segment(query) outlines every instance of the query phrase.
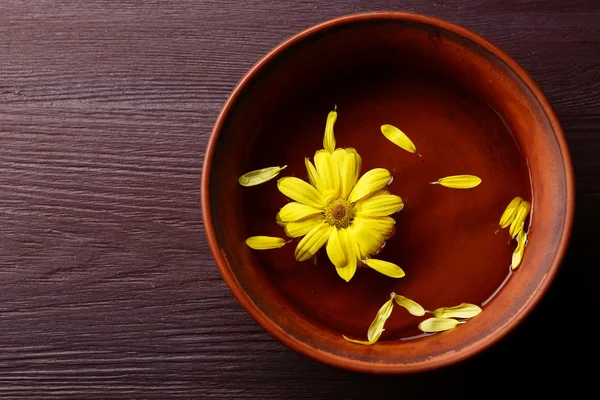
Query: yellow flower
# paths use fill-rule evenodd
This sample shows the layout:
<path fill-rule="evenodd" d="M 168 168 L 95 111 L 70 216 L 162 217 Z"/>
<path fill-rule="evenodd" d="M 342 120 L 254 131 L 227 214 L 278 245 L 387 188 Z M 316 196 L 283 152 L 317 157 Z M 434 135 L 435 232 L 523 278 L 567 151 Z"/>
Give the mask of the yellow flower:
<path fill-rule="evenodd" d="M 393 235 L 395 222 L 389 215 L 403 209 L 403 200 L 398 196 L 390 194 L 386 187 L 392 180 L 390 172 L 382 168 L 373 169 L 360 176 L 362 160 L 358 153 L 352 148 L 316 151 L 313 164 L 310 160 L 304 159 L 310 183 L 295 177 L 285 177 L 278 180 L 278 188 L 286 196 L 293 200 L 281 209 L 276 217 L 289 237 L 303 237 L 295 250 L 295 258 L 300 261 L 308 260 L 325 245 L 328 257 L 335 266 L 338 273 L 344 280 L 349 281 L 354 275 L 358 265 L 380 251 L 386 240 Z M 396 278 L 403 276 L 404 272 L 393 264 L 387 262 L 384 268 L 374 262 L 377 271 Z M 328 133 L 332 136 L 332 125 Z M 331 136 L 329 142 L 335 142 Z"/>

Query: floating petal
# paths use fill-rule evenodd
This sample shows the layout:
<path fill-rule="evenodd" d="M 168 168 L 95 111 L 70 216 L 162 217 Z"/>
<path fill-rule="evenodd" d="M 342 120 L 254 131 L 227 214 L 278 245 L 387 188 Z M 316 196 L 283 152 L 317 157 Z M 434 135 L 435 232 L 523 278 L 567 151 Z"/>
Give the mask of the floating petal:
<path fill-rule="evenodd" d="M 386 124 L 381 126 L 381 131 L 387 139 L 403 149 L 409 152 L 418 154 L 415 146 L 413 142 L 409 139 L 407 135 L 398 128 L 392 125 Z"/>
<path fill-rule="evenodd" d="M 425 309 L 420 305 L 414 301 L 403 296 L 396 294 L 395 293 L 394 298 L 395 302 L 402 307 L 403 307 L 411 314 L 415 316 L 423 316 L 425 313 Z"/>
<path fill-rule="evenodd" d="M 523 201 L 519 206 L 516 213 L 515 217 L 510 226 L 509 231 L 510 236 L 513 238 L 523 229 L 525 221 L 529 215 L 531 206 L 528 201 Z"/>
<path fill-rule="evenodd" d="M 405 276 L 404 271 L 400 267 L 393 263 L 381 260 L 374 259 L 370 259 L 362 260 L 366 265 L 384 275 L 394 278 L 401 278 Z"/>
<path fill-rule="evenodd" d="M 522 261 L 525 248 L 527 241 L 527 234 L 523 229 L 518 233 L 517 240 L 517 247 L 513 254 L 511 266 L 512 270 L 514 270 L 519 267 Z"/>
<path fill-rule="evenodd" d="M 471 318 L 479 314 L 483 310 L 478 306 L 473 304 L 465 303 L 460 304 L 460 305 L 452 307 L 443 307 L 436 309 L 433 313 L 435 317 L 442 318 Z"/>
<path fill-rule="evenodd" d="M 431 182 L 431 184 L 438 184 L 449 188 L 460 189 L 468 189 L 473 188 L 479 185 L 483 181 L 479 177 L 471 175 L 457 175 L 455 176 L 450 176 L 442 178 L 435 182 Z"/>
<path fill-rule="evenodd" d="M 262 236 L 253 236 L 246 239 L 246 244 L 251 248 L 255 250 L 263 250 L 274 249 L 279 248 L 283 246 L 287 243 L 284 239 L 276 237 Z"/>
<path fill-rule="evenodd" d="M 343 338 L 349 342 L 356 344 L 367 345 L 369 346 L 374 344 L 379 339 L 378 336 L 375 340 L 369 341 L 358 340 L 349 338 L 344 335 L 343 334 Z"/>
<path fill-rule="evenodd" d="M 369 327 L 367 334 L 368 341 L 376 341 L 381 335 L 384 330 L 384 325 L 387 320 L 391 314 L 393 309 L 393 299 L 390 299 L 381 307 L 376 315 L 375 319 Z"/>
<path fill-rule="evenodd" d="M 286 165 L 282 167 L 270 167 L 257 170 L 249 172 L 241 176 L 238 180 L 239 184 L 245 187 L 255 186 L 268 181 L 279 175 L 280 172 L 288 166 Z"/>
<path fill-rule="evenodd" d="M 505 228 L 511 224 L 515 218 L 518 209 L 523 200 L 521 197 L 515 197 L 509 204 L 502 215 L 498 226 L 502 229 Z"/>
<path fill-rule="evenodd" d="M 432 333 L 444 331 L 449 330 L 454 328 L 458 325 L 464 323 L 464 322 L 449 318 L 439 318 L 435 317 L 433 318 L 429 318 L 421 322 L 417 327 L 422 331 L 428 333 Z"/>

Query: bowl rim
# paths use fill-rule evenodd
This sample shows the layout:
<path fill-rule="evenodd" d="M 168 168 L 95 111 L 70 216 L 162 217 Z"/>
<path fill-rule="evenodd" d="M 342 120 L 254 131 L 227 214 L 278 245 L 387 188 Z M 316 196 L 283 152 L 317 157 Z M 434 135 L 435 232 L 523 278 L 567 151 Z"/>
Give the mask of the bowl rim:
<path fill-rule="evenodd" d="M 297 352 L 315 360 L 337 367 L 358 372 L 385 374 L 395 374 L 419 372 L 443 367 L 463 360 L 490 347 L 518 325 L 540 301 L 555 276 L 567 250 L 573 223 L 575 203 L 575 185 L 572 161 L 565 136 L 556 113 L 544 93 L 525 69 L 499 47 L 477 34 L 459 25 L 437 18 L 420 14 L 404 12 L 378 11 L 347 15 L 329 20 L 310 27 L 292 36 L 272 49 L 247 71 L 232 91 L 219 113 L 209 138 L 205 153 L 201 182 L 201 205 L 203 221 L 206 235 L 211 252 L 224 280 L 237 300 L 254 320 L 276 339 Z M 233 105 L 255 75 L 268 63 L 288 48 L 319 32 L 336 26 L 365 21 L 390 21 L 388 20 L 413 22 L 428 25 L 445 30 L 470 40 L 495 56 L 508 66 L 529 89 L 547 117 L 556 138 L 561 154 L 565 173 L 566 205 L 565 221 L 556 255 L 548 272 L 536 291 L 520 309 L 498 329 L 481 339 L 477 344 L 416 365 L 388 364 L 374 363 L 347 358 L 312 347 L 287 333 L 266 315 L 250 298 L 244 291 L 231 270 L 217 240 L 212 218 L 209 193 L 212 162 L 220 132 Z"/>

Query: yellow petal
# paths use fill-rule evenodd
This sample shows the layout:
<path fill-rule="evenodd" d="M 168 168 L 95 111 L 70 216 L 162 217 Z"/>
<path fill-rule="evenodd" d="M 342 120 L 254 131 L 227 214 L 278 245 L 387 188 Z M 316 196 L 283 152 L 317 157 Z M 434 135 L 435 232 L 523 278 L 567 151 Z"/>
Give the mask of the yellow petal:
<path fill-rule="evenodd" d="M 358 340 L 349 338 L 343 335 L 343 338 L 348 341 L 352 343 L 364 345 L 373 345 L 379 338 L 378 336 L 375 340 L 369 341 Z"/>
<path fill-rule="evenodd" d="M 374 259 L 367 259 L 362 261 L 368 266 L 384 275 L 394 278 L 401 278 L 405 276 L 405 274 L 403 270 L 395 264 L 386 261 Z"/>
<path fill-rule="evenodd" d="M 515 218 L 518 208 L 523 200 L 521 197 L 515 197 L 509 204 L 502 215 L 498 226 L 502 229 L 505 228 L 511 224 Z"/>
<path fill-rule="evenodd" d="M 364 259 L 370 255 L 378 254 L 385 242 L 385 237 L 380 234 L 368 225 L 369 218 L 355 218 L 348 231 L 352 238 L 358 245 L 360 249 L 360 260 Z"/>
<path fill-rule="evenodd" d="M 471 318 L 479 314 L 483 310 L 478 306 L 473 304 L 465 303 L 460 304 L 460 305 L 452 307 L 443 307 L 436 309 L 433 313 L 435 317 L 442 318 Z"/>
<path fill-rule="evenodd" d="M 335 197 L 339 197 L 340 181 L 340 175 L 337 164 L 332 154 L 320 149 L 315 155 L 314 159 L 317 172 L 324 182 L 326 191 L 331 191 Z"/>
<path fill-rule="evenodd" d="M 511 266 L 512 270 L 514 270 L 519 267 L 522 261 L 525 248 L 527 241 L 527 234 L 523 229 L 518 233 L 517 240 L 517 247 L 513 254 Z"/>
<path fill-rule="evenodd" d="M 347 154 L 346 150 L 342 148 L 338 148 L 334 150 L 332 154 L 334 161 L 335 162 L 337 166 L 339 171 L 341 171 Z"/>
<path fill-rule="evenodd" d="M 342 247 L 346 261 L 346 265 L 342 267 L 336 266 L 336 270 L 339 276 L 347 282 L 353 277 L 356 271 L 357 267 L 357 258 L 354 247 L 355 245 L 352 240 L 347 230 L 348 229 L 338 229 L 338 235 L 341 247 Z"/>
<path fill-rule="evenodd" d="M 334 158 L 338 153 L 337 160 L 340 176 L 340 194 L 343 198 L 347 198 L 356 183 L 358 179 L 357 166 L 356 164 L 358 160 L 356 152 L 348 152 L 344 149 L 337 149 L 334 153 Z M 342 150 L 339 153 L 338 150 Z"/>
<path fill-rule="evenodd" d="M 465 322 L 458 321 L 454 319 L 448 318 L 435 318 L 429 318 L 421 322 L 418 326 L 419 329 L 424 332 L 429 333 L 439 332 L 449 330 L 454 328 L 458 325 Z"/>
<path fill-rule="evenodd" d="M 327 117 L 325 130 L 323 142 L 323 148 L 331 154 L 335 149 L 336 143 L 334 133 L 334 125 L 337 119 L 337 112 L 334 110 L 329 113 Z"/>
<path fill-rule="evenodd" d="M 423 307 L 414 301 L 403 296 L 395 294 L 394 299 L 398 305 L 404 308 L 411 314 L 415 316 L 422 316 L 426 313 Z"/>
<path fill-rule="evenodd" d="M 369 217 L 381 217 L 390 215 L 401 210 L 404 206 L 403 200 L 399 196 L 388 194 L 382 195 L 373 195 L 357 203 L 356 206 L 357 215 Z"/>
<path fill-rule="evenodd" d="M 279 179 L 277 185 L 281 193 L 295 201 L 317 208 L 321 208 L 324 206 L 321 195 L 315 188 L 306 182 L 296 177 L 286 177 Z"/>
<path fill-rule="evenodd" d="M 384 303 L 377 313 L 375 318 L 371 325 L 369 326 L 367 334 L 368 341 L 373 341 L 378 339 L 381 335 L 384 330 L 384 325 L 387 320 L 390 316 L 392 312 L 393 308 L 393 299 L 389 298 L 391 299 Z"/>
<path fill-rule="evenodd" d="M 510 226 L 509 231 L 510 236 L 513 238 L 523 229 L 525 221 L 529 215 L 531 204 L 527 201 L 523 201 L 519 206 L 516 213 L 515 217 Z"/>
<path fill-rule="evenodd" d="M 319 192 L 323 193 L 326 188 L 325 184 L 322 179 L 317 172 L 314 166 L 307 157 L 305 160 L 305 165 L 307 169 L 310 184 L 316 188 Z"/>
<path fill-rule="evenodd" d="M 284 230 L 287 236 L 295 238 L 300 237 L 305 235 L 312 230 L 315 226 L 321 224 L 324 218 L 322 215 L 318 214 L 298 221 L 289 222 L 284 226 Z"/>
<path fill-rule="evenodd" d="M 442 178 L 435 182 L 431 182 L 431 184 L 438 184 L 449 188 L 460 189 L 468 189 L 473 188 L 479 185 L 482 181 L 479 177 L 471 175 L 456 175 Z"/>
<path fill-rule="evenodd" d="M 270 167 L 257 170 L 249 172 L 239 177 L 238 181 L 240 185 L 247 187 L 258 185 L 262 183 L 266 182 L 272 179 L 278 175 L 281 171 L 287 167 L 286 165 L 282 167 Z"/>
<path fill-rule="evenodd" d="M 286 225 L 286 223 L 281 220 L 279 213 L 277 213 L 276 216 L 276 221 L 277 225 L 279 225 L 281 227 L 285 227 Z"/>
<path fill-rule="evenodd" d="M 325 243 L 328 240 L 331 227 L 327 224 L 323 222 L 313 227 L 299 243 L 295 251 L 295 258 L 299 261 L 305 261 L 311 258 Z"/>
<path fill-rule="evenodd" d="M 394 232 L 395 220 L 390 217 L 380 217 L 374 218 L 368 217 L 357 216 L 354 221 L 359 221 L 356 223 L 360 224 L 364 223 L 381 235 L 386 240 L 390 238 Z"/>
<path fill-rule="evenodd" d="M 307 217 L 313 215 L 321 213 L 321 209 L 317 209 L 317 208 L 296 202 L 290 202 L 283 207 L 278 214 L 283 222 L 287 222 L 296 221 Z"/>
<path fill-rule="evenodd" d="M 285 245 L 286 243 L 285 239 L 280 238 L 276 237 L 262 236 L 253 236 L 246 239 L 246 244 L 251 248 L 255 250 L 263 250 L 274 249 L 279 248 Z"/>
<path fill-rule="evenodd" d="M 381 131 L 387 139 L 403 149 L 411 153 L 416 153 L 416 148 L 412 141 L 399 129 L 392 125 L 386 124 L 381 126 Z"/>
<path fill-rule="evenodd" d="M 338 229 L 332 229 L 326 246 L 327 255 L 336 268 L 342 268 L 346 266 L 347 262 L 346 256 L 344 250 L 342 246 L 339 238 Z"/>
<path fill-rule="evenodd" d="M 346 153 L 351 156 L 354 157 L 355 161 L 355 172 L 354 170 L 355 182 L 356 182 L 360 176 L 360 172 L 362 167 L 362 158 L 354 148 L 345 148 Z"/>
<path fill-rule="evenodd" d="M 349 196 L 348 200 L 353 203 L 370 194 L 385 187 L 392 182 L 392 178 L 388 170 L 381 168 L 376 168 L 368 171 L 359 179 Z"/>

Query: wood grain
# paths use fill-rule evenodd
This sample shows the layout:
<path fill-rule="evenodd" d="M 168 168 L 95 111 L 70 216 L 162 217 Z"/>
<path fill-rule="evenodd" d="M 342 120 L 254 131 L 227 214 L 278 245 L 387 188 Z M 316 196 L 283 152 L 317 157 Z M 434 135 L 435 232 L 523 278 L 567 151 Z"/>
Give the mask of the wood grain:
<path fill-rule="evenodd" d="M 598 357 L 597 331 L 581 329 L 581 321 L 600 305 L 596 293 L 599 280 L 595 247 L 599 236 L 600 162 L 600 5 L 596 0 L 458 1 L 263 1 L 35 1 L 1 0 L 0 9 L 0 399 L 109 398 L 377 398 L 391 395 L 428 398 L 450 391 L 456 398 L 479 397 L 487 390 L 499 395 L 525 390 L 584 390 L 592 373 L 581 362 Z M 199 183 L 204 149 L 214 120 L 228 94 L 247 69 L 277 43 L 312 24 L 344 14 L 383 9 L 426 13 L 458 23 L 497 43 L 527 68 L 548 96 L 560 116 L 572 150 L 578 185 L 576 224 L 569 255 L 551 291 L 527 321 L 508 338 L 476 358 L 434 373 L 397 377 L 371 377 L 336 370 L 297 355 L 269 337 L 238 305 L 220 278 L 205 241 L 199 206 Z"/>

